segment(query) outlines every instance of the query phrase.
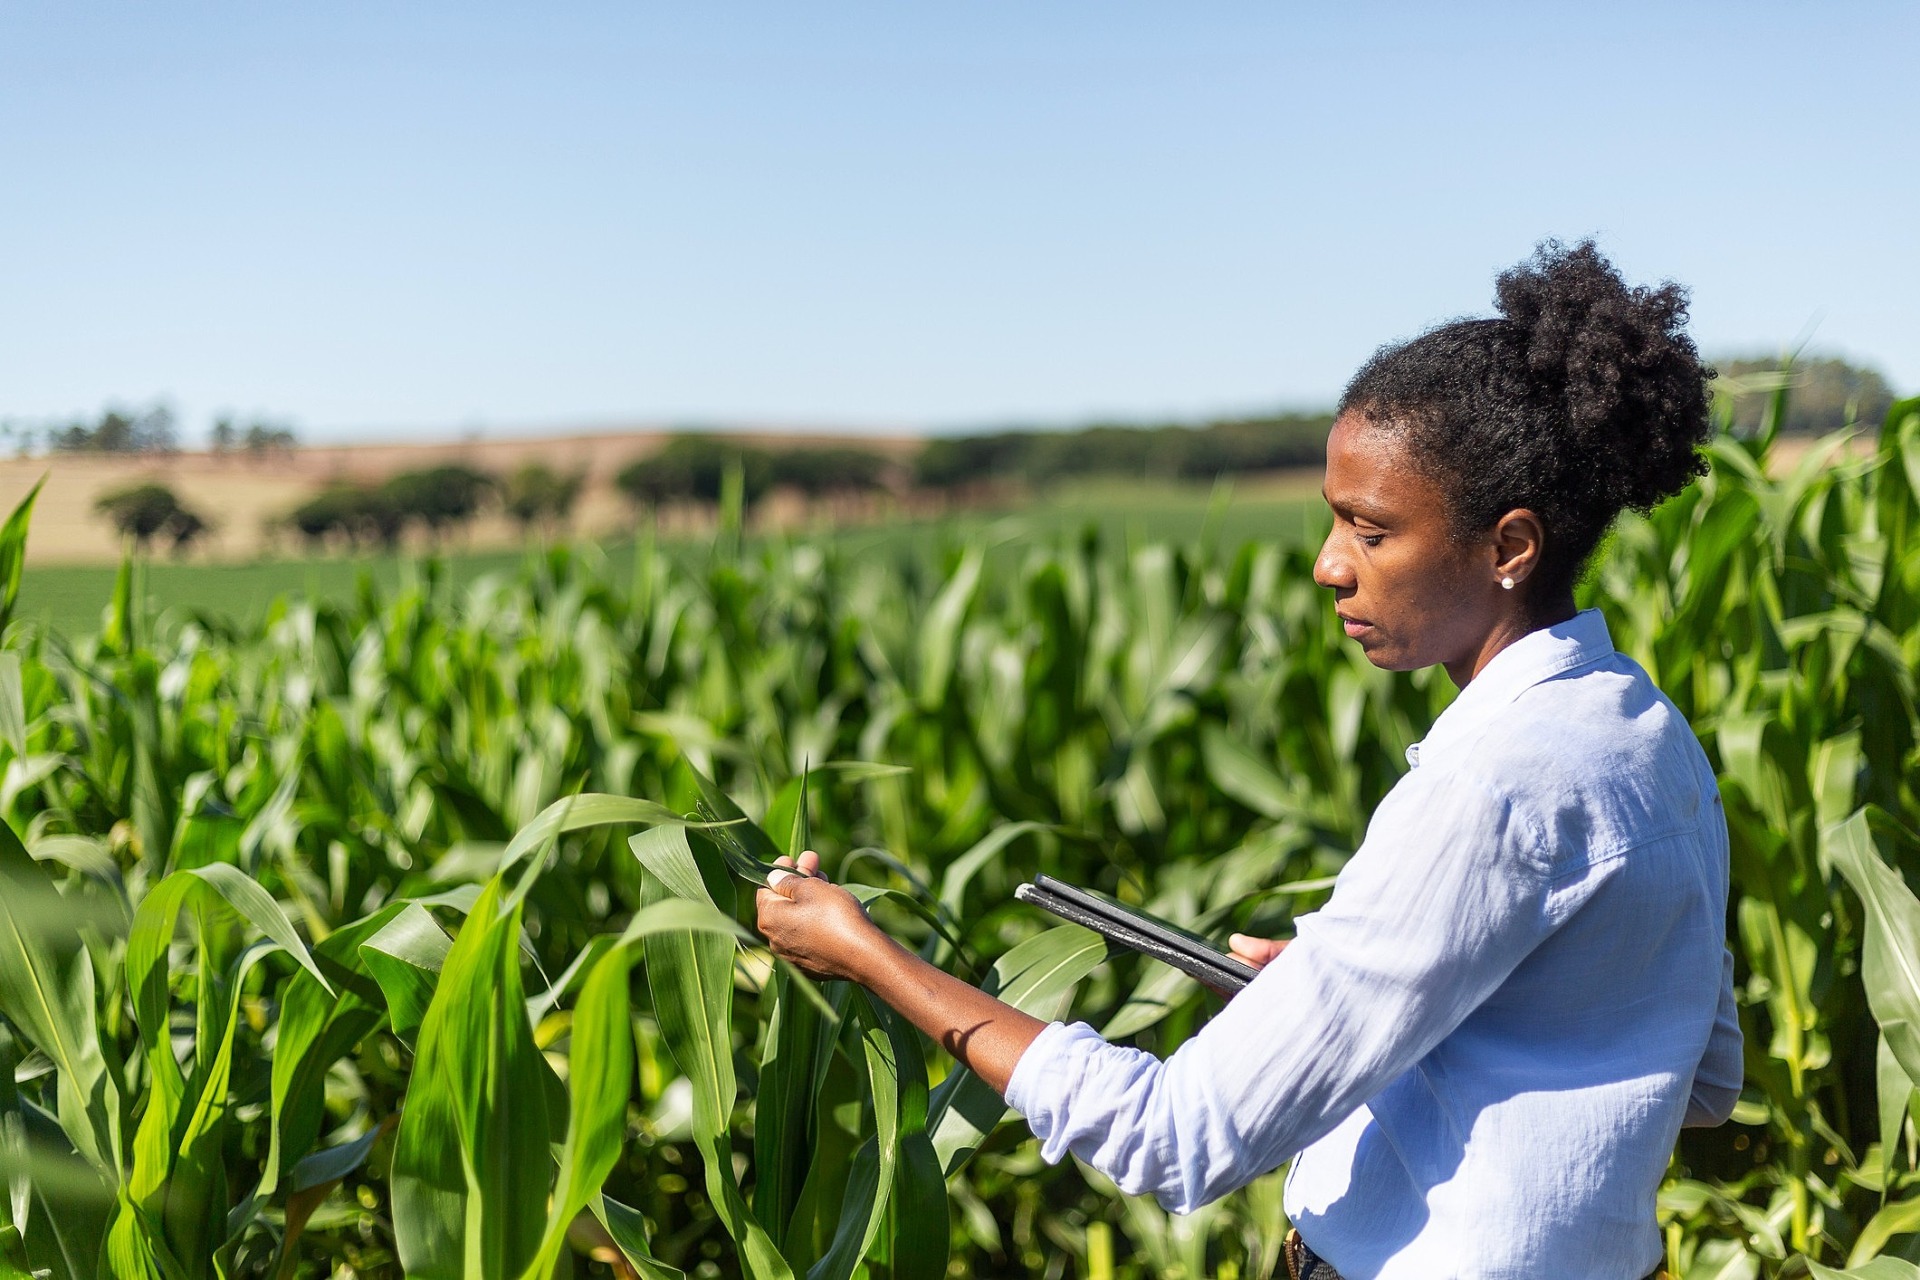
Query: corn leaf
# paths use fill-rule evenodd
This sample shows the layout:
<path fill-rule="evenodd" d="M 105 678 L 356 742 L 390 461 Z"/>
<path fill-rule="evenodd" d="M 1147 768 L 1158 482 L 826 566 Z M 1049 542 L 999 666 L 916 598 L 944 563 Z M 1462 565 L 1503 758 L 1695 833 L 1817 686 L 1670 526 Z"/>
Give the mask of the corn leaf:
<path fill-rule="evenodd" d="M 1826 844 L 1833 863 L 1857 893 L 1867 913 L 1861 967 L 1868 1003 L 1891 1052 L 1910 1080 L 1920 1079 L 1920 902 L 1895 870 L 1882 861 L 1876 849 L 1865 808 L 1827 833 Z"/>
<path fill-rule="evenodd" d="M 1047 1021 L 1059 1017 L 1070 1004 L 1074 987 L 1106 958 L 1106 943 L 1098 934 L 1076 925 L 1063 924 L 1014 946 L 997 961 L 982 988 L 1014 1007 Z M 950 1178 L 1009 1113 L 1001 1094 L 962 1066 L 946 1077 L 932 1094 L 928 1124 L 930 1139 L 944 1175 Z"/>
<path fill-rule="evenodd" d="M 363 962 L 380 987 L 386 1002 L 390 1024 L 396 1035 L 413 1048 L 421 1024 L 432 1001 L 434 990 L 452 945 L 445 932 L 421 903 L 411 901 L 359 946 Z"/>
<path fill-rule="evenodd" d="M 46 480 L 44 474 L 16 506 L 0 530 L 0 643 L 3 641 L 17 601 L 23 567 L 28 528 L 35 502 Z"/>
<path fill-rule="evenodd" d="M 625 1260 L 645 1280 L 684 1280 L 684 1272 L 659 1262 L 649 1252 L 644 1219 L 638 1211 L 608 1197 L 598 1196 L 591 1201 L 589 1207 Z"/>
<path fill-rule="evenodd" d="M 520 978 L 519 907 L 501 911 L 502 883 L 498 878 L 485 888 L 449 952 L 419 1031 L 417 1055 L 396 1140 L 392 1177 L 395 1241 L 407 1274 L 432 1279 L 520 1274 L 536 1255 L 544 1231 L 552 1162 L 548 1149 L 547 1068 L 534 1041 Z"/>
<path fill-rule="evenodd" d="M 624 946 L 607 951 L 588 974 L 573 1014 L 568 1064 L 569 1124 L 550 1212 L 538 1252 L 524 1273 L 524 1280 L 543 1280 L 552 1273 L 572 1221 L 596 1196 L 618 1158 L 624 1137 L 627 1103 L 633 1089 L 634 1059 L 627 986 L 632 953 Z"/>
<path fill-rule="evenodd" d="M 18 1032 L 52 1059 L 58 1074 L 57 1118 L 77 1150 L 99 1170 L 117 1177 L 116 1136 L 112 1121 L 118 1112 L 118 1093 L 107 1070 L 96 1020 L 94 970 L 70 902 L 55 887 L 46 869 L 30 857 L 10 827 L 0 822 L 0 1011 Z"/>
<path fill-rule="evenodd" d="M 694 1136 L 703 1158 L 709 1201 L 740 1250 L 743 1267 L 754 1280 L 790 1280 L 792 1272 L 744 1197 L 732 1167 L 731 1138 L 732 1113 L 737 1094 L 732 1041 L 732 967 L 734 943 L 726 937 L 680 930 L 644 938 L 647 978 L 662 1036 L 693 1087 Z M 703 841 L 691 843 L 684 828 L 658 827 L 631 842 L 642 869 L 641 901 L 648 909 L 676 895 L 731 917 L 734 890 L 719 852 Z"/>
<path fill-rule="evenodd" d="M 1897 1258 L 1886 1257 L 1872 1260 L 1859 1265 L 1851 1265 L 1845 1270 L 1831 1268 L 1809 1260 L 1807 1265 L 1814 1280 L 1920 1280 L 1920 1266 Z"/>

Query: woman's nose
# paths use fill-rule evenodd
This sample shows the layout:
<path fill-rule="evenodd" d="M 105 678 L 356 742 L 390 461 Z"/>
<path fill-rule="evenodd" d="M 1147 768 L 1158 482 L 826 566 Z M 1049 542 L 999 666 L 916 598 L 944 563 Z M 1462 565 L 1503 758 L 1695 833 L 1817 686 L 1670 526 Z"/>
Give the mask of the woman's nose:
<path fill-rule="evenodd" d="M 1313 565 L 1313 578 L 1317 585 L 1330 589 L 1348 588 L 1354 585 L 1354 578 L 1350 564 L 1336 549 L 1334 533 L 1330 531 Z"/>

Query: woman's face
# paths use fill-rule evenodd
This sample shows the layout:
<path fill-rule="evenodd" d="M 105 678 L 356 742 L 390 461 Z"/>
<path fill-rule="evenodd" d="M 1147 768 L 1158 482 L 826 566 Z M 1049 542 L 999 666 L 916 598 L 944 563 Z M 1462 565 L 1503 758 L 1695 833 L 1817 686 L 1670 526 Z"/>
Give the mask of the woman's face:
<path fill-rule="evenodd" d="M 1490 655 L 1489 643 L 1508 626 L 1515 594 L 1498 585 L 1503 552 L 1497 537 L 1458 539 L 1452 535 L 1443 493 L 1436 482 L 1410 464 L 1401 435 L 1379 428 L 1355 413 L 1338 418 L 1329 436 L 1323 493 L 1334 523 L 1315 563 L 1315 582 L 1332 590 L 1348 636 L 1359 643 L 1372 664 L 1392 671 L 1444 665 L 1457 685 L 1464 685 Z"/>

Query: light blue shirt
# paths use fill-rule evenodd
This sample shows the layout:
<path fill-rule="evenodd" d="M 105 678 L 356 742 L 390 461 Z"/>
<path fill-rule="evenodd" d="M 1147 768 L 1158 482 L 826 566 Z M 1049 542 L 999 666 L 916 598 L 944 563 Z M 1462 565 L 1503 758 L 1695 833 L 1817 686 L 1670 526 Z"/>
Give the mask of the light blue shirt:
<path fill-rule="evenodd" d="M 1408 754 L 1412 767 L 1380 805 L 1324 909 L 1298 918 L 1296 940 L 1168 1059 L 1104 1041 L 1085 1023 L 1051 1023 L 1019 1060 L 1006 1093 L 1056 1163 L 1070 1150 L 1132 1193 L 1151 1193 L 1169 1210 L 1188 1212 L 1291 1160 L 1284 1206 L 1306 1242 L 1349 1280 L 1638 1280 L 1661 1261 L 1654 1198 L 1682 1123 L 1721 1123 L 1742 1084 L 1741 1045 L 1724 934 L 1728 879 L 1727 831 L 1710 765 L 1686 722 L 1637 664 L 1614 649 L 1601 615 L 1592 610 L 1512 643 L 1485 666 Z"/>

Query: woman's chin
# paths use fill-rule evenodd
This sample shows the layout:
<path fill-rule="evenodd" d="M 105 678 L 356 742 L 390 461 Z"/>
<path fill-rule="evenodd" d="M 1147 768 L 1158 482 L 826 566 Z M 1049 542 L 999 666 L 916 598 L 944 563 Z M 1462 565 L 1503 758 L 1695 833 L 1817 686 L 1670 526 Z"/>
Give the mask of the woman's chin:
<path fill-rule="evenodd" d="M 1370 664 L 1380 669 L 1392 671 L 1410 671 L 1433 663 L 1410 654 L 1369 628 L 1367 633 L 1354 638 Z"/>

